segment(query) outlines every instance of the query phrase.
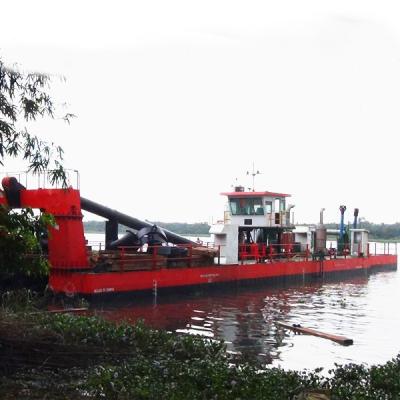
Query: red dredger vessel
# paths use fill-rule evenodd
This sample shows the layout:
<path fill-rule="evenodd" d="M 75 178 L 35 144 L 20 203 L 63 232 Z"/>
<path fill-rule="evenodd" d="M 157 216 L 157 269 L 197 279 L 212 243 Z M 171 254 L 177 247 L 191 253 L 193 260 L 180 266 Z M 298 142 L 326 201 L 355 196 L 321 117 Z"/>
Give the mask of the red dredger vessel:
<path fill-rule="evenodd" d="M 211 227 L 210 232 L 214 238 L 214 244 L 205 246 L 160 228 L 81 197 L 78 188 L 70 187 L 66 189 L 48 188 L 27 189 L 14 177 L 7 176 L 2 181 L 4 191 L 0 191 L 0 205 L 12 208 L 36 208 L 55 216 L 56 226 L 49 228 L 47 248 L 51 266 L 49 286 L 56 293 L 89 295 L 130 292 L 153 292 L 165 289 L 173 289 L 199 286 L 203 287 L 227 284 L 243 284 L 256 281 L 280 281 L 351 272 L 366 273 L 373 270 L 397 269 L 397 255 L 390 254 L 387 246 L 380 255 L 368 242 L 368 231 L 357 227 L 357 208 L 355 211 L 353 228 L 344 228 L 345 205 L 340 207 L 341 215 L 340 229 L 329 232 L 323 224 L 323 210 L 321 210 L 320 223 L 316 226 L 296 228 L 291 221 L 291 205 L 286 204 L 287 194 L 266 191 L 258 192 L 246 192 L 243 187 L 236 187 L 233 192 L 223 193 L 228 198 L 228 206 L 223 221 Z M 105 250 L 92 250 L 85 240 L 81 209 L 106 218 Z M 327 234 L 337 235 L 337 247 L 327 248 Z M 122 238 L 118 238 L 118 224 L 130 228 Z"/>

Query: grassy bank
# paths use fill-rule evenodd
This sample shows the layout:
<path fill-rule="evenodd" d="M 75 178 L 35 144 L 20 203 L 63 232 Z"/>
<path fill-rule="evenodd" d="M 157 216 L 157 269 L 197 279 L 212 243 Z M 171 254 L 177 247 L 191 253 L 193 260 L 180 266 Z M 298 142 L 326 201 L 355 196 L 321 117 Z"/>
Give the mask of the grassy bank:
<path fill-rule="evenodd" d="M 254 360 L 233 359 L 222 342 L 150 329 L 141 323 L 134 325 L 116 324 L 94 317 L 65 314 L 52 314 L 38 310 L 36 305 L 42 300 L 26 294 L 19 295 L 11 294 L 2 296 L 0 315 L 0 363 L 2 375 L 0 382 L 0 399 L 71 399 L 227 399 L 285 399 L 304 398 L 306 390 L 324 389 L 324 398 L 337 399 L 400 399 L 400 356 L 380 366 L 367 367 L 360 365 L 339 366 L 326 377 L 318 371 L 287 371 L 277 368 L 267 368 Z"/>

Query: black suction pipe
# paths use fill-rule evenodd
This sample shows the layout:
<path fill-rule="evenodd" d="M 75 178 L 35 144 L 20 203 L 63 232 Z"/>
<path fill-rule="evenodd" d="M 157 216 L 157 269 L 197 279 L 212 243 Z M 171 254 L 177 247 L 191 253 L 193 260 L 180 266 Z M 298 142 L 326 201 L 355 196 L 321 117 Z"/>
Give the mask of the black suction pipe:
<path fill-rule="evenodd" d="M 117 211 L 104 206 L 100 204 L 82 197 L 81 198 L 81 208 L 84 210 L 102 217 L 107 219 L 116 221 L 120 224 L 128 227 L 135 230 L 139 230 L 145 227 L 151 227 L 154 225 L 150 223 L 142 221 Z M 165 233 L 167 237 L 169 242 L 176 244 L 197 244 L 192 241 L 174 233 L 162 228 Z"/>

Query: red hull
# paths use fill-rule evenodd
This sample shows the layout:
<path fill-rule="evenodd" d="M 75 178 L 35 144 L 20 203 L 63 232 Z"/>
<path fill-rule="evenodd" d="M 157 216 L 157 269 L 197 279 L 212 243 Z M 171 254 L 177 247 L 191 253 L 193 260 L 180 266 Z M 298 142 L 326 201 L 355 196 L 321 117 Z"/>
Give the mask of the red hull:
<path fill-rule="evenodd" d="M 117 293 L 153 290 L 155 286 L 160 289 L 201 285 L 205 286 L 218 283 L 232 283 L 250 280 L 263 280 L 315 274 L 320 273 L 320 261 L 288 261 L 282 262 L 235 265 L 209 266 L 186 268 L 176 268 L 147 271 L 116 272 L 100 273 L 77 272 L 71 273 L 64 271 L 57 272 L 52 271 L 49 284 L 52 290 L 57 293 L 76 293 L 87 295 L 106 293 Z M 397 269 L 397 255 L 377 255 L 364 258 L 332 259 L 323 261 L 323 270 L 325 274 L 340 272 L 367 270 L 373 268 L 382 269 L 386 268 Z"/>

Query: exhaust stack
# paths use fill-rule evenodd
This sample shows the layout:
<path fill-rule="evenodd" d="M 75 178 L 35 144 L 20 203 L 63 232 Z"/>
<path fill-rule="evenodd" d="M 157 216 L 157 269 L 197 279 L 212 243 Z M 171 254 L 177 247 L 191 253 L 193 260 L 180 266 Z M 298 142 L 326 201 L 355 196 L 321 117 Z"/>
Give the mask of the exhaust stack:
<path fill-rule="evenodd" d="M 325 208 L 322 208 L 320 211 L 320 225 L 323 225 L 323 214 L 325 210 Z"/>
<path fill-rule="evenodd" d="M 339 238 L 342 239 L 343 239 L 344 233 L 344 214 L 346 210 L 346 206 L 345 205 L 341 205 L 339 208 L 341 214 L 340 225 Z"/>
<path fill-rule="evenodd" d="M 359 210 L 360 209 L 356 208 L 354 210 L 354 217 L 353 228 L 355 229 L 357 228 L 358 218 Z"/>

